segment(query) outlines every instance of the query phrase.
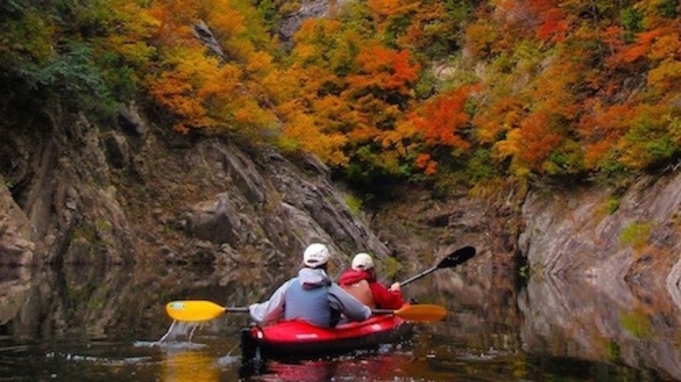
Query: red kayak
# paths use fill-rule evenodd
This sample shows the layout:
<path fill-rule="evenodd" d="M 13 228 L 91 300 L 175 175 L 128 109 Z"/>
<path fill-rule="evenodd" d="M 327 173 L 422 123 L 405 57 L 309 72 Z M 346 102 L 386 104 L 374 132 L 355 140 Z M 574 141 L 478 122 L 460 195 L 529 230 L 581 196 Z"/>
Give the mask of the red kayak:
<path fill-rule="evenodd" d="M 283 321 L 274 325 L 263 328 L 255 325 L 242 330 L 241 339 L 241 348 L 244 359 L 289 358 L 287 357 L 303 358 L 312 356 L 319 357 L 342 354 L 355 350 L 373 348 L 380 344 L 396 342 L 405 338 L 411 333 L 412 325 L 406 322 L 401 318 L 391 314 L 376 315 L 363 322 L 355 322 L 339 325 L 334 328 L 321 328 L 300 320 Z"/>

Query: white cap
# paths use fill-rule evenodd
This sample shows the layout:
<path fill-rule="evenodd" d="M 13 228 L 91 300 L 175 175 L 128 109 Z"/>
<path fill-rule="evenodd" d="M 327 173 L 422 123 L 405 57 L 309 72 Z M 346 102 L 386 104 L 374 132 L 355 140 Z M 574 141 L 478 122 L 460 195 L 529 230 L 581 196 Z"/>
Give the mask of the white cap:
<path fill-rule="evenodd" d="M 304 257 L 303 262 L 306 266 L 314 268 L 324 264 L 328 262 L 330 258 L 330 254 L 328 248 L 323 244 L 315 243 L 310 245 L 305 249 L 303 257 Z"/>
<path fill-rule="evenodd" d="M 373 261 L 370 255 L 366 253 L 358 253 L 354 258 L 352 262 L 352 269 L 357 270 L 368 270 L 374 267 Z"/>

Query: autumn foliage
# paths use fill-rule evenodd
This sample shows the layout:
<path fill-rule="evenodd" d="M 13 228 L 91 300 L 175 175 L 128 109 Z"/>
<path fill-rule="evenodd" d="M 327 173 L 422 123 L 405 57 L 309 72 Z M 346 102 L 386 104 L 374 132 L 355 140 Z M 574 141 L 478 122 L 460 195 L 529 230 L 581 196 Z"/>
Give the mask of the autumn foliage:
<path fill-rule="evenodd" d="M 681 9 L 678 0 L 632 0 L 615 2 L 604 0 L 501 0 L 497 1 L 371 0 L 364 2 L 330 2 L 327 17 L 306 19 L 287 47 L 277 40 L 276 23 L 299 5 L 276 1 L 212 0 L 114 0 L 91 2 L 6 2 L 0 5 L 0 75 L 5 82 L 37 92 L 77 93 L 80 106 L 112 105 L 138 98 L 149 101 L 161 122 L 180 134 L 201 130 L 239 136 L 252 142 L 276 144 L 287 152 L 311 152 L 348 177 L 392 176 L 413 178 L 432 177 L 458 172 L 476 179 L 484 175 L 592 178 L 594 174 L 609 176 L 667 166 L 678 161 L 681 148 Z"/>

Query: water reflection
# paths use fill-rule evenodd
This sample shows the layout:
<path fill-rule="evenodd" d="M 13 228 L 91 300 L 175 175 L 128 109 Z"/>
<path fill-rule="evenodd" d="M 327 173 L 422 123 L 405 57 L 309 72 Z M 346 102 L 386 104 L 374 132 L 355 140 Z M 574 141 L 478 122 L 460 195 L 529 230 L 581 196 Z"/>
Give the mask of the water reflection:
<path fill-rule="evenodd" d="M 195 350 L 170 352 L 166 354 L 166 358 L 162 364 L 162 382 L 186 382 L 190 381 L 199 382 L 216 382 L 220 380 L 220 366 L 216 361 L 214 355 L 203 350 Z"/>
<path fill-rule="evenodd" d="M 179 268 L 150 269 L 142 267 L 106 269 L 68 268 L 63 270 L 23 268 L 0 268 L 0 377 L 14 381 L 113 381 L 170 382 L 253 380 L 258 381 L 314 380 L 435 381 L 561 380 L 566 381 L 681 380 L 681 325 L 676 305 L 661 292 L 629 290 L 625 283 L 616 290 L 605 290 L 582 280 L 532 279 L 526 287 L 519 287 L 515 275 L 473 263 L 456 269 L 439 271 L 404 288 L 405 297 L 447 306 L 450 313 L 443 322 L 417 325 L 412 341 L 319 361 L 271 362 L 258 369 L 243 370 L 239 357 L 238 330 L 250 322 L 246 314 L 227 314 L 199 326 L 193 334 L 188 326 L 168 337 L 172 321 L 165 313 L 164 305 L 171 300 L 206 299 L 230 306 L 243 306 L 266 297 L 295 270 L 258 271 L 233 269 Z"/>
<path fill-rule="evenodd" d="M 312 381 L 329 381 L 342 375 L 347 380 L 388 381 L 399 380 L 401 375 L 405 378 L 409 375 L 408 362 L 404 361 L 409 357 L 398 350 L 392 350 L 388 348 L 375 354 L 358 354 L 327 360 L 309 360 L 298 362 L 285 362 L 271 361 L 261 375 L 253 375 L 251 380 L 260 381 L 278 381 L 285 382 Z"/>
<path fill-rule="evenodd" d="M 679 313 L 671 299 L 660 298 L 656 301 L 638 299 L 626 285 L 616 290 L 604 289 L 589 280 L 567 280 L 560 278 L 549 278 L 530 283 L 520 296 L 519 305 L 526 319 L 520 329 L 523 342 L 523 350 L 537 354 L 555 354 L 566 357 L 616 364 L 621 364 L 636 368 L 656 370 L 670 378 L 681 380 L 681 339 Z M 665 292 L 658 296 L 668 296 Z"/>

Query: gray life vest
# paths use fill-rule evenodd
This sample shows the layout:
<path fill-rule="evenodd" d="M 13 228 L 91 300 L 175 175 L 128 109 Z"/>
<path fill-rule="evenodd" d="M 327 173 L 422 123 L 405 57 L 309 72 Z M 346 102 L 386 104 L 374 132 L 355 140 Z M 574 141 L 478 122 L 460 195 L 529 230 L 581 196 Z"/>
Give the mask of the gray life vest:
<path fill-rule="evenodd" d="M 320 286 L 308 289 L 303 288 L 298 278 L 295 278 L 286 292 L 284 311 L 284 320 L 299 319 L 304 320 L 314 325 L 322 327 L 332 327 L 331 313 L 331 309 L 328 298 L 328 285 Z"/>

